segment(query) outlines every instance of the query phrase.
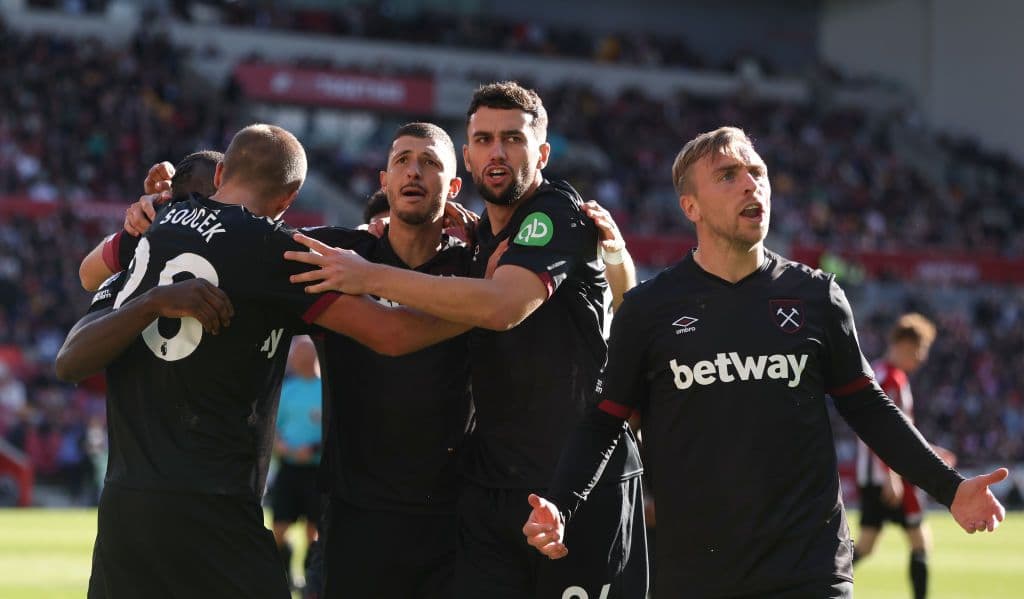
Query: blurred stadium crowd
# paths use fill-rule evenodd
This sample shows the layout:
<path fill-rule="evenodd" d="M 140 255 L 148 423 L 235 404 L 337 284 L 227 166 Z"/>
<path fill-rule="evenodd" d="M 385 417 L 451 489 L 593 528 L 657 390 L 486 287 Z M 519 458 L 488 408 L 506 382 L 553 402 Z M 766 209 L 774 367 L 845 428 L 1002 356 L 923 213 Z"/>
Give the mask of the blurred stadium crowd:
<path fill-rule="evenodd" d="M 0 25 L 0 294 L 0 437 L 28 454 L 40 481 L 64 485 L 76 502 L 91 503 L 105 445 L 102 379 L 74 388 L 55 381 L 52 363 L 66 333 L 90 301 L 78 283 L 78 261 L 103 235 L 120 227 L 116 208 L 106 217 L 83 216 L 74 208 L 81 202 L 111 202 L 121 207 L 138 196 L 146 167 L 157 160 L 174 160 L 195 149 L 221 148 L 244 114 L 237 87 L 215 89 L 182 66 L 188 52 L 149 32 L 123 48 L 43 34 L 21 34 Z M 986 154 L 970 141 L 944 139 L 918 131 L 912 113 L 875 114 L 856 109 L 817 110 L 742 96 L 711 100 L 680 93 L 669 101 L 653 99 L 634 89 L 609 98 L 579 83 L 539 89 L 550 114 L 554 157 L 549 172 L 570 179 L 585 196 L 608 207 L 628 234 L 688 235 L 667 173 L 682 140 L 725 123 L 747 128 L 768 165 L 773 188 L 773 234 L 778 241 L 853 250 L 936 249 L 1024 256 L 1024 167 L 1004 157 Z M 941 329 L 929 363 L 913 377 L 918 425 L 929 439 L 958 453 L 963 465 L 1024 462 L 1024 295 L 1004 287 L 978 293 L 953 305 L 934 305 L 926 290 L 888 281 L 899 288 L 899 302 L 873 302 L 870 310 L 858 313 L 865 351 L 872 359 L 883 353 L 887 328 L 903 310 L 913 308 L 935 319 Z M 706 66 L 677 40 L 595 37 L 583 33 L 473 18 L 414 28 L 365 6 L 340 12 L 281 12 L 269 8 L 228 13 L 232 23 L 466 47 L 499 46 L 511 50 L 641 64 Z M 363 196 L 371 191 L 383 154 L 312 148 L 311 167 Z M 928 139 L 931 164 L 908 164 L 894 149 L 909 133 Z M 869 279 L 850 282 L 854 305 L 882 282 Z M 444 123 L 456 138 L 463 136 L 461 122 Z M 36 211 L 3 209 L 28 203 L 47 208 Z"/>

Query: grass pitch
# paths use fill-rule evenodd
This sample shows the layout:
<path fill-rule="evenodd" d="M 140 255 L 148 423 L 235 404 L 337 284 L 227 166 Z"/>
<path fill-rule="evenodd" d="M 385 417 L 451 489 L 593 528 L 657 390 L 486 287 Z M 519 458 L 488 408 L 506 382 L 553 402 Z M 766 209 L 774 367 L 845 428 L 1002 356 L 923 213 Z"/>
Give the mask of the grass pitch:
<path fill-rule="evenodd" d="M 96 523 L 96 510 L 62 510 L 0 509 L 0 597 L 7 599 L 82 599 L 85 595 L 91 563 L 91 552 Z M 949 516 L 941 512 L 932 512 L 928 518 L 934 537 L 934 547 L 930 561 L 932 599 L 1018 599 L 1024 595 L 1024 513 L 1011 513 L 996 534 L 970 536 L 961 532 Z M 859 564 L 856 574 L 856 596 L 861 599 L 908 599 L 910 595 L 908 572 L 909 553 L 902 530 L 889 526 L 885 530 L 874 555 Z M 289 536 L 300 546 L 301 529 L 293 528 Z"/>

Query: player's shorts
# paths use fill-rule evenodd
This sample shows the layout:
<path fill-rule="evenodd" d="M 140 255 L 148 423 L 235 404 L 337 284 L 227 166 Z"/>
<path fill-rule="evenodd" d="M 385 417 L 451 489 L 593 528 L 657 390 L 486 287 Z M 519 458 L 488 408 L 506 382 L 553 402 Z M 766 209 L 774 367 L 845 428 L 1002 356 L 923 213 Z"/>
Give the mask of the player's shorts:
<path fill-rule="evenodd" d="M 274 522 L 294 522 L 304 516 L 309 523 L 317 524 L 320 518 L 321 504 L 321 495 L 317 488 L 317 474 L 319 467 L 315 465 L 298 465 L 282 462 L 275 478 L 271 494 L 271 509 Z"/>
<path fill-rule="evenodd" d="M 881 486 L 871 485 L 860 487 L 861 510 L 860 523 L 862 527 L 881 528 L 886 521 L 898 524 L 907 529 L 919 528 L 923 519 L 923 511 L 918 488 L 903 480 L 903 500 L 901 505 L 895 508 L 885 504 L 882 500 Z"/>
<path fill-rule="evenodd" d="M 615 484 L 600 484 L 574 516 L 567 530 L 565 542 L 569 552 L 565 558 L 551 561 L 527 543 L 521 530 L 532 510 L 527 501 L 530 490 L 484 488 L 471 483 L 464 484 L 457 509 L 458 521 L 455 597 L 459 599 L 591 599 L 642 598 L 646 596 L 648 584 L 647 550 L 640 476 Z"/>
<path fill-rule="evenodd" d="M 197 597 L 279 599 L 290 599 L 285 572 L 271 532 L 264 526 L 262 509 L 256 499 L 222 495 L 133 490 L 108 484 L 103 490 L 98 511 L 98 523 L 88 595 L 88 599 L 193 599 Z"/>
<path fill-rule="evenodd" d="M 324 569 L 325 580 L 323 598 L 330 599 L 373 598 L 378 599 L 447 599 L 451 598 L 455 561 L 455 516 L 453 512 L 444 514 L 419 514 L 366 510 L 332 496 L 325 514 L 322 538 L 325 544 Z"/>
<path fill-rule="evenodd" d="M 767 592 L 760 592 L 755 595 L 740 597 L 735 599 L 853 599 L 853 582 L 836 577 L 823 581 L 817 581 L 803 584 L 783 590 Z"/>

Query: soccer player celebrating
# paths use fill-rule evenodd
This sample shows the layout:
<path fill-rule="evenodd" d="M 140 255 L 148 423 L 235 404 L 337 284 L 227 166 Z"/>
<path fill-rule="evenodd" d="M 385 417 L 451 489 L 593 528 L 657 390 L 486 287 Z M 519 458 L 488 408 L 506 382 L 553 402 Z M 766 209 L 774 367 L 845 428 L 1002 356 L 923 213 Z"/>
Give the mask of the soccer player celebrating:
<path fill-rule="evenodd" d="M 854 563 L 872 553 L 883 524 L 888 520 L 901 525 L 906 533 L 911 548 L 909 573 L 915 599 L 922 599 L 927 596 L 928 571 L 927 554 L 930 537 L 924 518 L 923 507 L 917 488 L 897 475 L 876 455 L 862 441 L 858 441 L 857 466 L 857 478 L 861 502 L 861 527 L 854 551 Z M 889 344 L 885 358 L 872 365 L 875 375 L 882 389 L 903 412 L 909 420 L 913 421 L 913 400 L 908 377 L 926 360 L 936 333 L 935 325 L 921 314 L 912 313 L 901 316 L 889 334 Z M 952 466 L 956 458 L 949 451 L 933 445 L 937 454 Z"/>
<path fill-rule="evenodd" d="M 141 212 L 141 205 L 137 203 L 130 205 L 127 214 L 136 209 L 145 217 L 147 226 L 155 211 L 152 205 L 155 200 L 162 202 L 187 200 L 193 192 L 208 198 L 215 193 L 214 178 L 217 164 L 223 159 L 223 153 L 206 150 L 187 155 L 175 166 L 162 162 L 152 167 L 144 184 L 144 202 L 153 213 L 147 216 Z M 140 232 L 133 228 L 110 235 L 105 239 L 82 260 L 79 273 L 82 286 L 88 291 L 96 291 L 105 280 L 124 269 L 134 254 Z"/>
<path fill-rule="evenodd" d="M 478 327 L 470 336 L 472 384 L 477 424 L 464 449 L 464 483 L 458 502 L 455 596 L 470 599 L 482 597 L 643 597 L 646 592 L 646 544 L 643 534 L 639 459 L 633 437 L 621 423 L 615 436 L 622 439 L 588 505 L 579 512 L 579 525 L 573 533 L 579 548 L 565 563 L 545 561 L 522 542 L 519 529 L 529 510 L 527 495 L 546 487 L 566 436 L 593 398 L 594 384 L 606 353 L 603 331 L 605 279 L 603 262 L 598 259 L 599 231 L 578 193 L 568 183 L 547 181 L 542 174 L 550 149 L 546 141 L 547 114 L 537 93 L 510 82 L 482 86 L 475 94 L 468 112 L 467 139 L 462 156 L 487 204 L 486 215 L 480 220 L 471 270 L 474 276 L 483 277 L 490 263 L 496 267 L 491 278 L 436 277 L 365 262 L 354 255 L 303 239 L 321 254 L 291 253 L 287 256 L 323 267 L 316 274 L 292 277 L 298 282 L 311 283 L 309 291 L 332 289 L 381 296 L 452 321 Z"/>
<path fill-rule="evenodd" d="M 131 267 L 98 292 L 91 312 L 72 329 L 56 361 L 58 377 L 75 382 L 106 366 L 108 377 L 109 466 L 100 508 L 89 597 L 288 597 L 288 588 L 271 533 L 265 529 L 260 505 L 272 443 L 278 398 L 291 335 L 313 323 L 352 336 L 384 353 L 410 352 L 451 334 L 451 324 L 407 310 L 384 307 L 369 299 L 333 294 L 309 295 L 289 283 L 288 276 L 303 269 L 281 259 L 283 251 L 297 246 L 279 218 L 295 199 L 306 173 L 305 153 L 295 136 L 277 127 L 253 124 L 236 134 L 215 174 L 216 193 L 210 198 L 194 197 L 162 207 L 145 237 L 139 240 Z"/>
<path fill-rule="evenodd" d="M 681 261 L 629 293 L 612 324 L 608 363 L 599 383 L 600 402 L 571 436 L 546 497 L 531 496 L 533 510 L 522 529 L 529 543 L 551 559 L 575 553 L 575 514 L 614 447 L 624 419 L 636 408 L 641 412 L 658 515 L 656 565 L 658 593 L 671 597 L 852 597 L 852 545 L 841 497 L 825 394 L 831 395 L 840 413 L 886 464 L 942 502 L 966 531 L 994 530 L 1006 513 L 987 487 L 1007 477 L 1006 469 L 966 480 L 940 460 L 879 386 L 860 350 L 850 306 L 832 276 L 786 259 L 764 248 L 771 207 L 767 168 L 742 130 L 726 127 L 700 135 L 685 145 L 673 164 L 673 179 L 683 212 L 696 226 L 698 247 Z"/>

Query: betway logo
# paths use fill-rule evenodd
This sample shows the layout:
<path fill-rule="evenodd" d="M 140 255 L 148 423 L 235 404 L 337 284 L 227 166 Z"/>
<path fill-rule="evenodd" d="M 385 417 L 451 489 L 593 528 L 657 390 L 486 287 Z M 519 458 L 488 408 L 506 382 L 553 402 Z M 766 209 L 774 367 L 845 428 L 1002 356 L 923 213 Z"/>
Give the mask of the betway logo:
<path fill-rule="evenodd" d="M 689 389 L 694 383 L 705 386 L 718 382 L 729 383 L 738 379 L 743 381 L 771 379 L 788 381 L 788 387 L 793 388 L 798 386 L 807 363 L 808 355 L 777 354 L 741 357 L 735 352 L 718 353 L 714 361 L 702 360 L 691 366 L 678 364 L 674 358 L 668 363 L 674 375 L 675 386 L 681 390 Z"/>

